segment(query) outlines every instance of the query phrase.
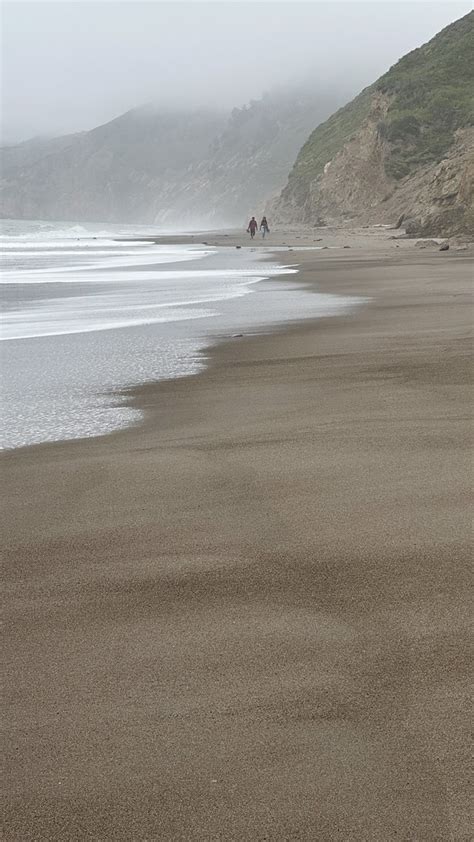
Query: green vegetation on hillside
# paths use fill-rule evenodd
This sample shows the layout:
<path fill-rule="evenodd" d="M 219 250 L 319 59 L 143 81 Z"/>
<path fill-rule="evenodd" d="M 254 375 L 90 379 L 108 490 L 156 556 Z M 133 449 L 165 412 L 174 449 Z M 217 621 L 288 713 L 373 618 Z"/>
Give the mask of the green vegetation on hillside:
<path fill-rule="evenodd" d="M 405 56 L 375 83 L 315 129 L 301 150 L 291 173 L 289 183 L 283 194 L 291 193 L 297 203 L 304 201 L 310 182 L 322 172 L 326 163 L 333 158 L 359 128 L 370 112 L 372 96 L 377 92 L 389 98 L 387 117 L 378 124 L 379 132 L 391 143 L 391 153 L 385 164 L 388 175 L 398 179 L 425 163 L 440 160 L 453 142 L 455 129 L 474 124 L 474 11 L 441 31 L 427 44 Z"/>
<path fill-rule="evenodd" d="M 326 163 L 331 160 L 334 156 L 358 129 L 370 112 L 371 96 L 374 89 L 371 87 L 366 89 L 347 105 L 341 108 L 326 121 L 316 128 L 300 152 L 290 176 L 291 187 L 298 192 L 298 184 L 305 193 L 308 183 L 322 172 Z"/>
<path fill-rule="evenodd" d="M 474 11 L 441 32 L 427 44 L 404 57 L 376 82 L 376 89 L 388 95 L 391 100 L 386 120 L 380 124 L 381 133 L 393 144 L 391 156 L 386 165 L 388 174 L 396 178 L 402 177 L 418 166 L 441 159 L 452 143 L 455 129 L 474 124 Z"/>

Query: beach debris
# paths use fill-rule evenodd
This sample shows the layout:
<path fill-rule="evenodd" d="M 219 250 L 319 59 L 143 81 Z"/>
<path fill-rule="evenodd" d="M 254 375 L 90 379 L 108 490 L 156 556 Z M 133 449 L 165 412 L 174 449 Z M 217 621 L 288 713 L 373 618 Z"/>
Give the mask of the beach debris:
<path fill-rule="evenodd" d="M 415 247 L 418 248 L 436 247 L 440 245 L 441 241 L 440 241 L 433 239 L 424 239 L 420 240 L 415 241 Z"/>
<path fill-rule="evenodd" d="M 456 247 L 456 251 L 463 251 L 468 250 L 468 246 L 465 244 Z"/>
<path fill-rule="evenodd" d="M 240 338 L 244 336 L 244 334 L 240 333 L 236 334 L 233 334 L 233 337 L 231 338 Z"/>
<path fill-rule="evenodd" d="M 352 248 L 348 245 L 344 245 L 343 248 L 345 249 L 349 249 Z"/>
<path fill-rule="evenodd" d="M 241 249 L 241 246 L 240 245 L 236 245 L 236 249 Z"/>
<path fill-rule="evenodd" d="M 448 242 L 444 243 L 440 246 L 439 251 L 448 251 L 450 247 Z"/>

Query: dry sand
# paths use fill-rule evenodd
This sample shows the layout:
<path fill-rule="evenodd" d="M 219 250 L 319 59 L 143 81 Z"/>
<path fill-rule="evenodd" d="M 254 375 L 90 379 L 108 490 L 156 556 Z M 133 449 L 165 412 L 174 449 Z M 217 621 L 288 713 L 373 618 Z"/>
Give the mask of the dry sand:
<path fill-rule="evenodd" d="M 327 291 L 371 296 L 371 302 L 349 316 L 309 322 L 264 336 L 231 340 L 212 351 L 209 368 L 199 376 L 140 388 L 133 399 L 148 411 L 143 426 L 98 439 L 27 448 L 2 455 L 5 521 L 7 634 L 4 659 L 7 694 L 5 840 L 415 840 L 471 840 L 468 807 L 468 594 L 470 543 L 469 382 L 471 253 L 418 251 L 404 242 L 397 252 L 385 233 L 368 245 L 362 233 L 351 251 L 300 252 L 285 258 L 301 264 L 299 280 Z"/>

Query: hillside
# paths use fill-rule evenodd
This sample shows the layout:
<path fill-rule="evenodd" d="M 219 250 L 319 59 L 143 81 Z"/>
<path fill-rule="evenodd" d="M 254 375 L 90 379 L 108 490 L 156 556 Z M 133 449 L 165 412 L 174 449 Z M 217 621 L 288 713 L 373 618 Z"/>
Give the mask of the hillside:
<path fill-rule="evenodd" d="M 405 56 L 376 82 L 314 130 L 300 151 L 283 192 L 271 209 L 281 220 L 319 224 L 327 222 L 366 221 L 392 221 L 396 212 L 411 220 L 411 230 L 432 233 L 468 233 L 472 225 L 472 154 L 474 115 L 474 13 L 472 12 L 442 31 L 429 42 Z M 420 191 L 425 198 L 420 203 Z"/>
<path fill-rule="evenodd" d="M 41 144 L 40 154 L 36 151 L 36 159 L 17 163 L 18 151 L 9 147 L 3 161 L 0 191 L 0 213 L 1 217 L 120 222 L 149 222 L 153 220 L 155 198 L 169 181 L 180 178 L 187 168 L 200 161 L 207 154 L 208 146 L 225 125 L 225 115 L 209 112 L 161 112 L 149 106 L 133 110 L 94 130 L 75 135 L 63 146 L 58 139 Z M 30 148 L 30 159 L 34 151 Z"/>
<path fill-rule="evenodd" d="M 208 112 L 163 112 L 150 106 L 134 110 L 92 131 L 48 141 L 35 141 L 2 150 L 3 164 L 0 191 L 0 215 L 4 217 L 151 223 L 166 225 L 241 225 L 249 212 L 257 212 L 268 198 L 280 191 L 299 148 L 313 126 L 328 116 L 342 99 L 335 94 L 280 91 L 265 96 L 227 114 Z"/>
<path fill-rule="evenodd" d="M 319 122 L 331 112 L 337 99 L 336 94 L 312 93 L 287 91 L 266 95 L 244 107 L 232 111 L 224 131 L 213 142 L 205 158 L 190 170 L 180 186 L 171 185 L 170 193 L 157 209 L 156 220 L 164 222 L 178 218 L 209 225 L 240 224 L 249 214 L 263 210 L 265 201 L 280 190 L 285 182 L 289 168 L 302 142 L 315 122 Z"/>
<path fill-rule="evenodd" d="M 35 163 L 45 156 L 66 148 L 76 141 L 80 137 L 82 133 L 78 133 L 64 136 L 51 138 L 45 137 L 37 137 L 15 145 L 5 146 L 1 148 L 2 168 L 3 175 L 12 173 Z"/>

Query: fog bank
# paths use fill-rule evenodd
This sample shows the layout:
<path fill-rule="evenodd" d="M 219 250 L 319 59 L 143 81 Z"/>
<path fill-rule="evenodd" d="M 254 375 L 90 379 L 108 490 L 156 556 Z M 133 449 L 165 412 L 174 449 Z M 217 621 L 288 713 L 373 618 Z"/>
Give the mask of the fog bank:
<path fill-rule="evenodd" d="M 39 2 L 7 2 L 3 4 L 2 127 L 4 142 L 15 142 L 37 134 L 56 134 L 92 128 L 135 106 L 150 100 L 163 105 L 230 107 L 241 104 L 275 86 L 310 79 L 313 85 L 343 87 L 351 94 L 372 81 L 402 55 L 432 37 L 441 28 L 470 10 L 469 2 L 419 3 L 273 3 Z"/>

